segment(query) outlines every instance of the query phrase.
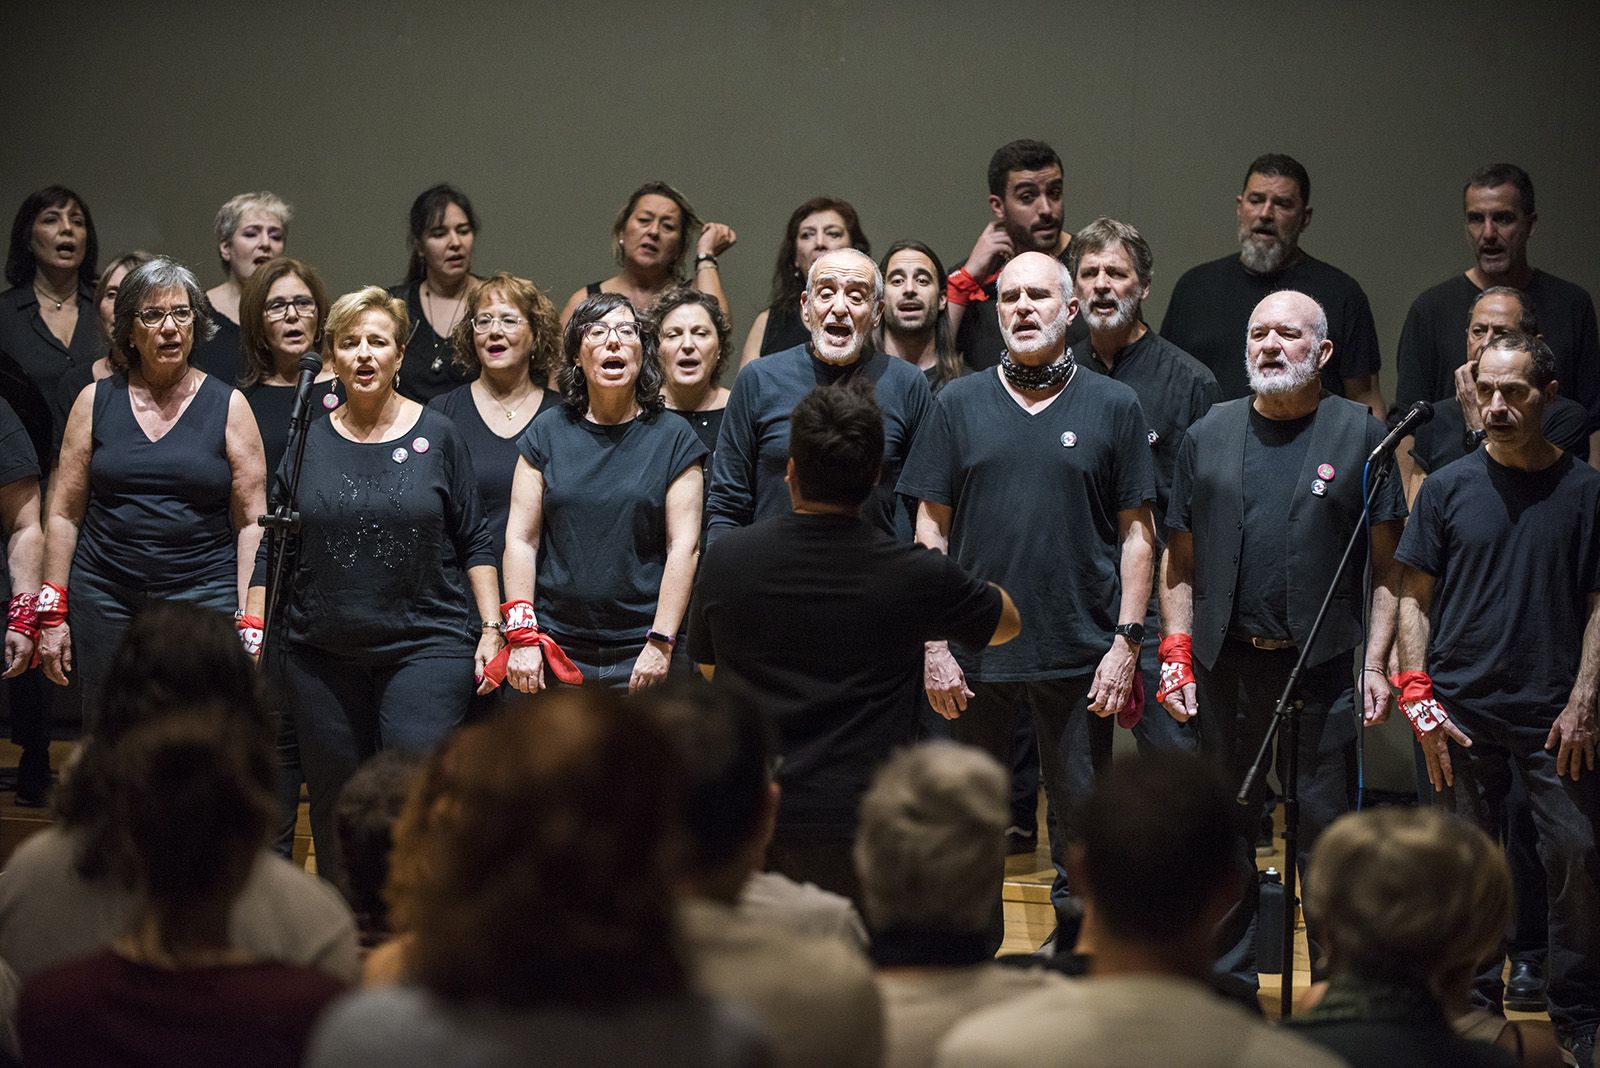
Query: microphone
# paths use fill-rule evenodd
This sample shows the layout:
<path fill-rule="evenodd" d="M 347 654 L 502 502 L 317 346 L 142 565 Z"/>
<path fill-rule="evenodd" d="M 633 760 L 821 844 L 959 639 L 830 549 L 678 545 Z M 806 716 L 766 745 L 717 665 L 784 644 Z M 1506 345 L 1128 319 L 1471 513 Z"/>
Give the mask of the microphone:
<path fill-rule="evenodd" d="M 298 377 L 290 419 L 290 438 L 294 436 L 298 429 L 303 429 L 312 386 L 316 377 L 322 371 L 322 361 L 320 356 L 315 350 L 303 355 L 298 364 Z"/>
<path fill-rule="evenodd" d="M 1433 405 L 1426 401 L 1417 401 L 1407 412 L 1368 457 L 1368 464 L 1375 462 L 1382 456 L 1393 453 L 1403 439 L 1411 434 L 1419 427 L 1431 421 L 1434 415 Z"/>

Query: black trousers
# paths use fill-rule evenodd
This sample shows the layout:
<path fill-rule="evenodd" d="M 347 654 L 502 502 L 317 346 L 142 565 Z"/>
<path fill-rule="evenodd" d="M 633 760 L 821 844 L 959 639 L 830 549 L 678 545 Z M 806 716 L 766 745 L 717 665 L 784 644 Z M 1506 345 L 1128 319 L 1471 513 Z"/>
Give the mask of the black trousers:
<path fill-rule="evenodd" d="M 1321 830 L 1351 809 L 1356 786 L 1356 733 L 1353 658 L 1346 653 L 1302 671 L 1299 697 L 1305 704 L 1299 715 L 1298 797 L 1300 805 L 1298 870 L 1303 877 L 1306 859 Z M 1245 642 L 1228 640 L 1211 669 L 1195 664 L 1199 705 L 1198 722 L 1202 752 L 1216 760 L 1235 789 L 1242 784 L 1271 721 L 1278 700 L 1299 653 L 1295 650 L 1260 651 Z M 1244 897 L 1219 928 L 1217 968 L 1253 986 L 1258 985 L 1255 945 L 1259 890 L 1253 846 L 1267 789 L 1266 776 L 1257 779 L 1249 804 L 1238 807 L 1235 828 L 1237 865 L 1245 886 Z M 1316 930 L 1308 927 L 1314 978 L 1322 978 Z M 1281 782 L 1286 776 L 1288 751 L 1279 738 L 1274 763 Z"/>

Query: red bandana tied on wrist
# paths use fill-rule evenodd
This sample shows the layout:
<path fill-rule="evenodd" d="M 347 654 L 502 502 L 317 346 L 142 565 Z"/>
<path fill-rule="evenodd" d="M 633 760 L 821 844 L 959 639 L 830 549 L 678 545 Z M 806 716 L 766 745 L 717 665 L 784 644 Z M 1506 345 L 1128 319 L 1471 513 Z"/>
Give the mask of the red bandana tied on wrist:
<path fill-rule="evenodd" d="M 1142 717 L 1145 700 L 1144 680 L 1136 659 L 1129 695 L 1124 708 L 1117 713 L 1117 724 L 1124 729 L 1131 729 L 1139 723 Z"/>
<path fill-rule="evenodd" d="M 246 653 L 252 656 L 258 655 L 261 651 L 264 635 L 264 620 L 260 617 L 248 615 L 240 615 L 236 621 L 236 628 L 243 647 Z"/>
<path fill-rule="evenodd" d="M 963 267 L 949 274 L 946 285 L 946 297 L 949 302 L 958 305 L 965 305 L 969 303 L 987 301 L 989 297 L 984 287 L 996 278 L 997 274 L 981 281 L 973 278 Z"/>
<path fill-rule="evenodd" d="M 514 600 L 502 604 L 501 609 L 505 622 L 505 634 L 507 645 L 484 666 L 483 677 L 495 688 L 504 683 L 512 648 L 538 646 L 556 679 L 570 685 L 582 685 L 582 674 L 552 637 L 538 630 L 532 603 L 526 600 Z"/>
<path fill-rule="evenodd" d="M 37 596 L 30 593 L 17 593 L 12 596 L 9 603 L 7 628 L 36 641 L 39 635 L 39 628 L 37 618 Z"/>
<path fill-rule="evenodd" d="M 1159 643 L 1160 673 L 1161 682 L 1156 695 L 1158 702 L 1164 702 L 1170 695 L 1181 690 L 1183 686 L 1196 682 L 1192 665 L 1192 643 L 1190 634 L 1176 633 L 1164 636 Z"/>
<path fill-rule="evenodd" d="M 45 581 L 37 597 L 36 608 L 36 619 L 38 627 L 42 630 L 61 626 L 67 622 L 68 606 L 68 599 L 66 587 Z"/>
<path fill-rule="evenodd" d="M 1434 696 L 1432 678 L 1424 671 L 1398 672 L 1388 680 L 1399 691 L 1398 702 L 1400 708 L 1409 721 L 1418 739 L 1450 722 L 1450 717 Z"/>

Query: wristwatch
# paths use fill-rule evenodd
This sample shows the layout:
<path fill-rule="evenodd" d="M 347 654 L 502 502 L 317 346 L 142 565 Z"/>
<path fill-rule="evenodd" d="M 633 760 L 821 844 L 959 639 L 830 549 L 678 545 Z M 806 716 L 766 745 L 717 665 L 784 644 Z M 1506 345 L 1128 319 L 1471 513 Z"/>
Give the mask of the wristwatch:
<path fill-rule="evenodd" d="M 676 637 L 665 635 L 651 629 L 647 630 L 646 641 L 655 641 L 666 645 L 670 648 L 674 648 L 676 643 Z"/>
<path fill-rule="evenodd" d="M 1467 452 L 1475 451 L 1486 440 L 1487 434 L 1486 428 L 1468 429 L 1464 434 L 1463 439 L 1464 446 Z"/>
<path fill-rule="evenodd" d="M 1118 625 L 1114 628 L 1114 634 L 1127 638 L 1136 648 L 1141 646 L 1145 636 L 1145 626 L 1139 622 L 1132 622 Z"/>

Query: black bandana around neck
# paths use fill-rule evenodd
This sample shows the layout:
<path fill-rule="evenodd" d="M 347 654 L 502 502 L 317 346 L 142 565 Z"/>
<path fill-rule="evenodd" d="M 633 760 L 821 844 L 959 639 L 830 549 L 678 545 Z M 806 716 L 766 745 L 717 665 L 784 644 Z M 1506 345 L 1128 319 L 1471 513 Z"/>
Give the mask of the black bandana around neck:
<path fill-rule="evenodd" d="M 1069 347 L 1058 360 L 1048 365 L 1038 367 L 1019 364 L 1012 360 L 1008 351 L 1002 350 L 1000 366 L 1003 374 L 1015 389 L 1026 391 L 1043 391 L 1069 382 L 1077 367 L 1071 348 Z"/>

